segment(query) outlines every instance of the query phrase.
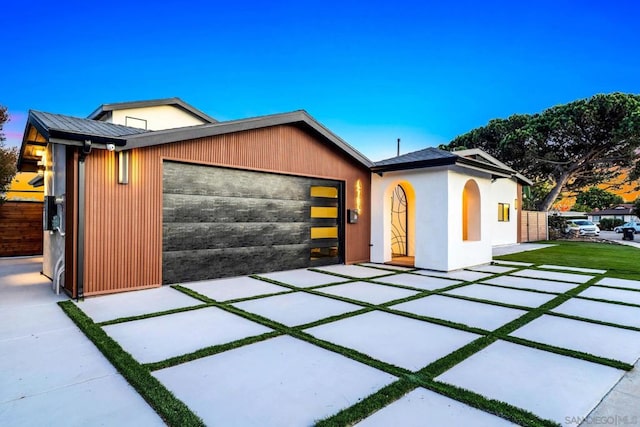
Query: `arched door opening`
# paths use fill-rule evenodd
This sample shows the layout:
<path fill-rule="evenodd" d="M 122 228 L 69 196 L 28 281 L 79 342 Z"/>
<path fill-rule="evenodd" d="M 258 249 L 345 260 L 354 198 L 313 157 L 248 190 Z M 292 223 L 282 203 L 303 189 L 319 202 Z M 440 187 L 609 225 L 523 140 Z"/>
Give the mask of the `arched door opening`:
<path fill-rule="evenodd" d="M 479 241 L 481 238 L 481 201 L 479 188 L 474 179 L 469 179 L 465 185 L 462 196 L 462 241 Z"/>
<path fill-rule="evenodd" d="M 409 255 L 409 211 L 407 194 L 402 185 L 398 184 L 393 190 L 391 197 L 391 244 L 392 264 L 398 264 L 412 266 L 414 265 L 414 257 Z"/>

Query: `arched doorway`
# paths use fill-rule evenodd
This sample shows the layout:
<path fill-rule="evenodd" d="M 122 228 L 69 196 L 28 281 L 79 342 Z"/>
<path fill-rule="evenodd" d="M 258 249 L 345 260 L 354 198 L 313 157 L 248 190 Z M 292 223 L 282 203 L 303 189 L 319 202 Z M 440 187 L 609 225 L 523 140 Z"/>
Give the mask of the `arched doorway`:
<path fill-rule="evenodd" d="M 481 240 L 481 200 L 479 187 L 475 180 L 471 179 L 466 182 L 463 190 L 462 199 L 462 241 L 477 241 Z"/>
<path fill-rule="evenodd" d="M 391 248 L 392 258 L 407 257 L 408 253 L 408 204 L 407 195 L 403 187 L 399 183 L 393 190 L 391 201 Z"/>

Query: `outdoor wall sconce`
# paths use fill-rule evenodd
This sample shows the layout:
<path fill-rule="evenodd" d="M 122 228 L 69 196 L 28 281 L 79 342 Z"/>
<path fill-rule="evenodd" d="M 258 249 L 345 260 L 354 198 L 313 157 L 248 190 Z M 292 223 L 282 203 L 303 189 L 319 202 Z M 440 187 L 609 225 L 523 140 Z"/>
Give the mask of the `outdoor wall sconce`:
<path fill-rule="evenodd" d="M 129 180 L 129 159 L 130 155 L 129 151 L 120 151 L 118 154 L 118 184 L 128 184 Z"/>
<path fill-rule="evenodd" d="M 358 179 L 355 184 L 355 194 L 356 210 L 358 214 L 361 212 L 362 204 L 362 185 L 360 180 Z"/>

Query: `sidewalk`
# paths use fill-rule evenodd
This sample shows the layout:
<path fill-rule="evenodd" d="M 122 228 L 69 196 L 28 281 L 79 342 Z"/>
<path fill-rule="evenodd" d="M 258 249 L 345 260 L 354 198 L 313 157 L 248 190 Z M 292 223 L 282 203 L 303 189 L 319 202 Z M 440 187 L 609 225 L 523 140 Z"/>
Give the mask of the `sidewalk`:
<path fill-rule="evenodd" d="M 63 312 L 56 303 L 67 298 L 52 292 L 50 280 L 40 274 L 42 257 L 0 258 L 0 355 L 0 424 L 13 427 L 40 425 L 56 426 L 117 425 L 163 425 L 162 421 Z"/>

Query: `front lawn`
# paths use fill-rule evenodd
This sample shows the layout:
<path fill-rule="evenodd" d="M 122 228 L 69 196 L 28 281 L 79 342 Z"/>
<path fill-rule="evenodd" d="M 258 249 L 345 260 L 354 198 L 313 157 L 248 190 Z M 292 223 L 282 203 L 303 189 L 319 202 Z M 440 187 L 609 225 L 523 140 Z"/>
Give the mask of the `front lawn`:
<path fill-rule="evenodd" d="M 537 264 L 548 264 L 608 270 L 608 276 L 638 280 L 640 276 L 640 250 L 634 247 L 610 244 L 582 242 L 548 241 L 542 243 L 556 245 L 548 248 L 495 257 L 493 258 L 498 260 L 527 262 Z"/>

